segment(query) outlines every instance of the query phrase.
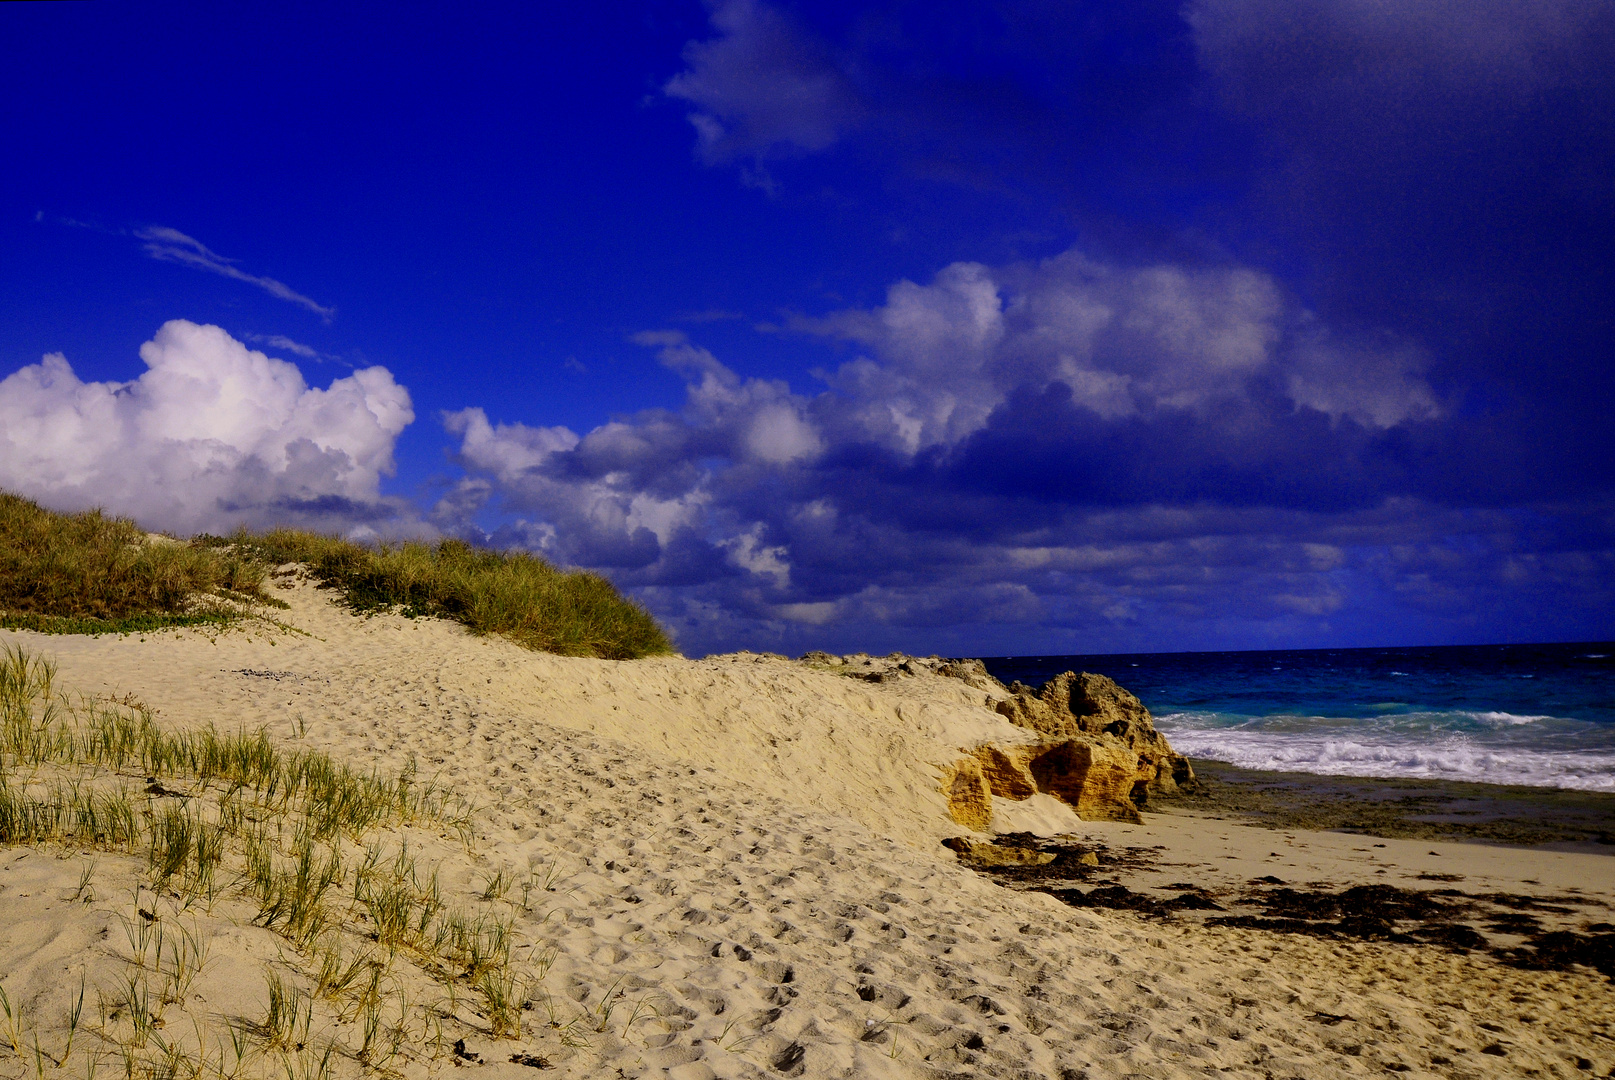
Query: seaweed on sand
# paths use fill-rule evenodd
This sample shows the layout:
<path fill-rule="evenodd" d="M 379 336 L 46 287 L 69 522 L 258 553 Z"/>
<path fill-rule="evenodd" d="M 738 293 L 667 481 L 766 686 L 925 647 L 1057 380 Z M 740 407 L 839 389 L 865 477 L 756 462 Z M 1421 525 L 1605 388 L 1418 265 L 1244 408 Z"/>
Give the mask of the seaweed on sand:
<path fill-rule="evenodd" d="M 1131 889 L 1114 879 L 1117 871 L 1150 869 L 1154 850 L 1134 847 L 1113 853 L 1103 845 L 1019 834 L 1001 840 L 1056 855 L 1045 865 L 977 866 L 978 870 L 1007 887 L 1045 892 L 1071 906 L 1125 911 L 1152 918 L 1173 918 L 1185 912 L 1229 912 L 1203 919 L 1204 925 L 1326 938 L 1441 947 L 1461 954 L 1477 950 L 1520 969 L 1566 970 L 1576 966 L 1592 968 L 1615 981 L 1615 924 L 1591 923 L 1578 930 L 1563 926 L 1544 928 L 1541 916 L 1571 917 L 1594 900 L 1572 895 L 1549 897 L 1502 893 L 1466 893 L 1454 888 L 1411 889 L 1385 884 L 1363 884 L 1337 890 L 1293 887 L 1274 877 L 1253 880 L 1240 895 L 1221 895 L 1183 881 L 1163 887 L 1177 895 Z"/>

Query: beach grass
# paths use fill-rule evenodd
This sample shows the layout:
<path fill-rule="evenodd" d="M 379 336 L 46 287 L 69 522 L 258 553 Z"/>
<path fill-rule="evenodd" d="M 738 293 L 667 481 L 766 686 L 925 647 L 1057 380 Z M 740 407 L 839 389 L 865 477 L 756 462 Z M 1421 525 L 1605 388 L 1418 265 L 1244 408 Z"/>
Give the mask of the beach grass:
<path fill-rule="evenodd" d="M 233 624 L 255 613 L 255 608 L 286 606 L 264 589 L 274 567 L 297 562 L 324 585 L 338 590 L 349 607 L 360 612 L 394 610 L 411 617 L 440 617 L 459 621 L 477 634 L 500 634 L 532 650 L 625 660 L 674 652 L 669 638 L 650 613 L 596 573 L 563 570 L 528 552 L 484 550 L 458 540 L 371 545 L 301 530 L 240 531 L 228 537 L 202 535 L 188 541 L 149 536 L 133 521 L 92 510 L 74 514 L 57 513 L 19 496 L 0 491 L 0 628 L 67 634 L 143 633 L 174 627 Z"/>
<path fill-rule="evenodd" d="M 417 780 L 413 763 L 390 773 L 357 770 L 318 751 L 282 747 L 263 732 L 160 727 L 149 709 L 132 701 L 72 701 L 60 692 L 51 662 L 13 646 L 0 650 L 0 844 L 135 857 L 143 868 L 134 911 L 123 920 L 128 970 L 103 1002 L 98 1045 L 117 1048 L 130 1078 L 328 1075 L 340 1061 L 344 1072 L 384 1073 L 408 1034 L 445 1019 L 397 988 L 424 979 L 481 1002 L 485 1033 L 498 1040 L 519 1037 L 532 974 L 513 960 L 517 908 L 485 885 L 468 892 L 469 908 L 445 902 L 436 865 L 421 866 L 406 829 L 437 835 L 448 825 L 469 845 L 471 810 L 434 784 Z M 215 1056 L 199 1025 L 193 1038 L 165 1033 L 179 1026 L 164 1010 L 187 1010 L 193 982 L 205 967 L 210 943 L 195 913 L 211 915 L 223 903 L 227 918 L 262 927 L 284 943 L 265 972 L 268 1005 L 262 1016 L 231 1018 L 235 1068 L 226 1068 L 222 1041 Z M 23 1058 L 24 1019 L 0 991 L 14 1053 Z M 93 900 L 94 860 L 85 864 L 74 899 Z M 51 1060 L 66 1065 L 82 1007 L 70 1015 L 66 1045 Z M 384 1026 L 382 1008 L 395 1002 L 397 1018 Z M 175 1054 L 189 1064 L 175 1073 Z M 316 1019 L 326 1032 L 314 1039 Z"/>
<path fill-rule="evenodd" d="M 57 513 L 19 496 L 0 491 L 0 627 L 55 633 L 105 633 L 142 632 L 165 627 L 229 622 L 237 616 L 243 605 L 273 603 L 263 590 L 267 570 L 261 562 L 234 551 L 149 537 L 134 521 L 92 510 L 74 514 Z"/>
<path fill-rule="evenodd" d="M 396 609 L 409 616 L 435 616 L 456 619 L 478 634 L 499 634 L 533 650 L 622 660 L 673 652 L 671 642 L 652 616 L 601 576 L 583 571 L 565 571 L 528 552 L 479 549 L 457 539 L 368 546 L 342 538 L 280 528 L 262 534 L 239 532 L 228 538 L 202 537 L 197 542 L 249 554 L 264 564 L 300 563 L 323 584 L 339 589 L 350 607 L 360 611 Z"/>

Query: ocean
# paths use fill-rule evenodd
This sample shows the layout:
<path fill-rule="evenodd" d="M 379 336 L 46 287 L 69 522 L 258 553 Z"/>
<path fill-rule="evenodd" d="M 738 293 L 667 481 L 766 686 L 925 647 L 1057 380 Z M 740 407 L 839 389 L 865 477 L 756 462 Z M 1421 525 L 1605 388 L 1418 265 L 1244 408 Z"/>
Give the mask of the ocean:
<path fill-rule="evenodd" d="M 984 658 L 987 667 L 998 679 L 1037 685 L 1066 670 L 1104 673 L 1140 697 L 1178 752 L 1246 768 L 1354 776 L 1443 779 L 1615 792 L 1615 642 L 1598 643 Z"/>

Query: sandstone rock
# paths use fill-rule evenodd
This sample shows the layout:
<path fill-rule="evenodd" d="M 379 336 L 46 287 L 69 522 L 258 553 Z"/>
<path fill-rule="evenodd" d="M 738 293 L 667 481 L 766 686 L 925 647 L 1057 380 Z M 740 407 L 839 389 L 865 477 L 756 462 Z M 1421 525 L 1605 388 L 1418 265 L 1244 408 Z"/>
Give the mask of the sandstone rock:
<path fill-rule="evenodd" d="M 1093 732 L 1101 731 L 1130 739 L 1130 733 L 1141 731 L 1154 736 L 1153 720 L 1147 709 L 1137 697 L 1106 676 L 1086 673 L 1064 675 L 1068 680 L 1067 697 L 1071 714 L 1077 718 L 1084 731 Z"/>
<path fill-rule="evenodd" d="M 858 653 L 839 656 L 816 650 L 803 655 L 798 662 L 821 668 L 836 668 L 841 674 L 877 683 L 888 682 L 901 678 L 929 674 L 958 679 L 975 689 L 987 691 L 995 700 L 1008 692 L 1004 686 L 988 672 L 979 659 L 945 659 L 938 656 L 918 657 L 898 652 L 879 657 Z"/>
<path fill-rule="evenodd" d="M 1141 820 L 1133 792 L 1137 777 L 1137 756 L 1114 740 L 1074 738 L 1058 744 L 1031 762 L 1031 770 L 1039 789 L 1069 803 L 1084 820 L 1117 820 L 1137 823 Z"/>
<path fill-rule="evenodd" d="M 996 703 L 998 712 L 1017 725 L 1038 733 L 1052 745 L 1027 764 L 1039 789 L 1056 795 L 1074 807 L 1080 816 L 1138 821 L 1138 808 L 1153 794 L 1169 793 L 1194 782 L 1192 768 L 1154 728 L 1150 714 L 1138 698 L 1104 675 L 1066 672 L 1049 681 L 1039 694 L 1017 683 L 1010 687 L 1010 696 Z"/>
<path fill-rule="evenodd" d="M 980 659 L 956 659 L 944 662 L 935 668 L 935 673 L 941 676 L 959 679 L 973 688 L 989 692 L 1005 693 L 1006 689 L 1001 682 L 990 674 Z"/>
<path fill-rule="evenodd" d="M 988 744 L 976 748 L 975 753 L 993 795 L 1018 801 L 1027 799 L 1038 792 L 1037 782 L 1029 767 L 1031 761 L 1046 749 L 1038 744 L 1007 747 Z"/>
<path fill-rule="evenodd" d="M 891 686 L 896 693 L 911 695 L 924 689 L 923 677 L 933 676 L 958 680 L 983 694 L 984 703 L 1027 732 L 1021 739 L 993 737 L 971 749 L 971 742 L 955 743 L 970 754 L 946 769 L 941 783 L 954 822 L 984 832 L 992 825 L 992 796 L 1019 801 L 1043 791 L 1058 797 L 1084 818 L 1139 821 L 1139 808 L 1153 794 L 1169 793 L 1194 781 L 1188 760 L 1173 752 L 1139 699 L 1103 675 L 1067 672 L 1055 677 L 1037 693 L 1018 682 L 1006 687 L 989 673 L 980 659 L 949 659 L 892 653 L 882 657 L 861 653 L 840 656 L 817 650 L 800 657 L 800 663 L 855 679 Z"/>
<path fill-rule="evenodd" d="M 991 791 L 980 762 L 975 756 L 959 758 L 942 778 L 941 790 L 947 798 L 950 817 L 957 823 L 978 832 L 990 831 L 992 820 Z"/>
<path fill-rule="evenodd" d="M 975 866 L 1032 866 L 1045 865 L 1055 860 L 1055 854 L 1022 847 L 997 844 L 968 837 L 955 837 L 942 840 L 943 844 L 958 853 L 960 860 Z"/>
<path fill-rule="evenodd" d="M 1039 694 L 1017 682 L 1010 687 L 1011 696 L 998 703 L 997 710 L 1019 726 L 1029 728 L 1054 739 L 1068 739 L 1080 734 L 1119 733 L 1150 722 L 1147 711 L 1139 700 L 1104 676 L 1066 672 L 1050 680 Z M 1098 680 L 1108 683 L 1108 687 L 1089 686 Z"/>

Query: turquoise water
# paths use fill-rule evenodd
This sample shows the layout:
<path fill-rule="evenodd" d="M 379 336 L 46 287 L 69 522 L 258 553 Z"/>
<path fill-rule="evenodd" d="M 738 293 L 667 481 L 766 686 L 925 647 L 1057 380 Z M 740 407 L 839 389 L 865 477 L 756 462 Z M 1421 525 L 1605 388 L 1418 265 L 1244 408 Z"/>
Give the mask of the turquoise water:
<path fill-rule="evenodd" d="M 1179 752 L 1249 768 L 1360 776 L 1416 777 L 1615 791 L 1615 643 L 986 658 L 995 677 L 1037 685 L 1066 669 L 1106 674 L 1142 698 Z"/>

